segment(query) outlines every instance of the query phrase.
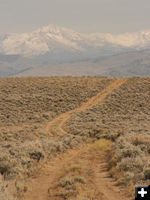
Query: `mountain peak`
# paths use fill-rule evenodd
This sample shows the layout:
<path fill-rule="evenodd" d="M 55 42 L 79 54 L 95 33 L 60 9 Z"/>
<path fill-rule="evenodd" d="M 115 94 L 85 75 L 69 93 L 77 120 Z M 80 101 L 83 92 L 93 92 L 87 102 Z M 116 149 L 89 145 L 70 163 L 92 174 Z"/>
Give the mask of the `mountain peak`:
<path fill-rule="evenodd" d="M 46 26 L 44 26 L 36 30 L 38 33 L 38 31 L 45 32 L 59 32 L 65 29 L 65 28 L 59 26 L 54 24 L 50 24 Z M 67 29 L 66 28 L 66 30 L 67 30 Z"/>
<path fill-rule="evenodd" d="M 116 52 L 117 48 L 121 50 L 125 48 L 137 49 L 148 48 L 150 45 L 150 31 L 148 30 L 141 31 L 132 33 L 118 34 L 117 35 L 108 33 L 104 33 L 82 34 L 77 32 L 71 29 L 61 27 L 51 24 L 40 28 L 30 33 L 14 34 L 7 34 L 0 37 L 0 51 L 7 55 L 12 54 L 19 54 L 25 56 L 31 56 L 44 54 L 49 51 L 49 53 L 59 51 L 60 49 L 69 52 L 78 52 L 84 51 L 87 53 L 89 51 L 94 53 L 95 50 L 101 54 L 103 50 L 112 51 Z"/>

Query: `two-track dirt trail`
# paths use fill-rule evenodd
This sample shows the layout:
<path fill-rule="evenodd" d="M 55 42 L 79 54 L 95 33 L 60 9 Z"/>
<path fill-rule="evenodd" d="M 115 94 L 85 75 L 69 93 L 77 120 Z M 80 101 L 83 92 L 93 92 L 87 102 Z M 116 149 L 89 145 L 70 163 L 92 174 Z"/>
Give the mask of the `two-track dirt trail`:
<path fill-rule="evenodd" d="M 83 110 L 91 107 L 99 103 L 103 100 L 105 99 L 105 97 L 115 89 L 122 85 L 126 80 L 125 78 L 123 79 L 118 79 L 112 82 L 101 92 L 91 98 L 86 102 L 82 103 L 81 106 L 72 110 L 62 114 L 58 116 L 48 123 L 46 127 L 46 131 L 48 131 L 55 135 L 64 135 L 67 133 L 63 130 L 63 126 L 68 119 L 69 119 L 72 114 Z"/>
<path fill-rule="evenodd" d="M 76 149 L 72 149 L 56 157 L 51 159 L 48 163 L 43 166 L 35 177 L 29 180 L 29 190 L 23 199 L 26 200 L 55 200 L 60 198 L 54 198 L 55 195 L 50 196 L 50 191 L 54 184 L 56 184 L 58 178 L 60 173 L 63 169 L 64 165 L 66 166 L 68 164 L 72 161 L 73 162 L 81 157 L 82 162 L 87 164 L 87 166 L 91 166 L 94 173 L 92 180 L 93 185 L 99 193 L 99 197 L 93 196 L 93 198 L 89 198 L 89 200 L 120 200 L 120 199 L 124 200 L 128 200 L 128 198 L 125 198 L 120 191 L 120 189 L 115 186 L 115 182 L 109 176 L 107 169 L 107 165 L 105 153 L 102 151 L 94 152 L 98 155 L 95 160 L 91 155 L 89 149 L 92 144 L 86 144 L 81 146 Z M 103 101 L 106 97 L 109 94 L 115 89 L 121 86 L 128 79 L 116 79 L 110 83 L 104 90 L 88 100 L 88 101 L 84 103 L 79 107 L 75 109 L 62 114 L 61 114 L 47 124 L 46 129 L 48 131 L 55 135 L 63 135 L 67 134 L 63 128 L 65 123 L 70 117 L 74 113 L 91 107 Z M 51 193 L 55 193 L 54 189 Z M 90 155 L 90 160 L 89 158 Z"/>

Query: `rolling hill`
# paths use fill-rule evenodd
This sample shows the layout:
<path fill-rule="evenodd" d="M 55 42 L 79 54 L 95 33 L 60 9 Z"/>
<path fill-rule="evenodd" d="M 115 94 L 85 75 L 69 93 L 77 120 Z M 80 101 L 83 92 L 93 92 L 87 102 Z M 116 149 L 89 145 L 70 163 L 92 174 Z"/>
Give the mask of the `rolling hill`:
<path fill-rule="evenodd" d="M 69 76 L 85 76 L 83 75 L 90 76 L 143 76 L 150 75 L 150 50 L 145 50 L 141 51 L 136 51 L 124 53 L 116 54 L 118 55 L 100 57 L 100 58 L 91 59 L 84 61 L 77 62 L 73 62 L 57 64 L 53 64 L 45 65 L 37 67 L 33 67 L 23 72 L 18 73 L 17 76 Z"/>

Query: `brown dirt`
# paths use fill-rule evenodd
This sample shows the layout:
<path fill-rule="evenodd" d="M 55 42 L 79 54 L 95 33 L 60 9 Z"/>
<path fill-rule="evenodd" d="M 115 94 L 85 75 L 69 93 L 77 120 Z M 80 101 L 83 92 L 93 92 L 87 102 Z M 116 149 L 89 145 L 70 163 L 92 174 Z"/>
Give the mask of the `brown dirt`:
<path fill-rule="evenodd" d="M 93 171 L 92 175 L 88 175 L 91 176 L 85 178 L 89 181 L 86 184 L 86 191 L 82 191 L 81 195 L 88 191 L 90 198 L 86 198 L 89 200 L 127 200 L 130 198 L 125 197 L 123 192 L 121 188 L 117 187 L 115 181 L 109 177 L 109 173 L 107 171 L 106 157 L 106 153 L 100 150 L 96 152 L 96 149 L 93 153 L 89 150 L 93 147 L 93 144 L 89 144 L 79 148 L 75 150 L 71 150 L 62 155 L 60 155 L 53 159 L 40 169 L 34 177 L 30 181 L 29 187 L 29 191 L 23 199 L 24 200 L 60 200 L 66 198 L 57 197 L 59 191 L 57 187 L 58 182 L 65 167 L 71 165 L 69 164 L 81 160 L 85 164 L 87 168 L 90 166 L 89 170 Z"/>
<path fill-rule="evenodd" d="M 63 130 L 63 126 L 65 123 L 70 117 L 73 113 L 89 108 L 103 101 L 109 93 L 110 93 L 115 89 L 122 85 L 127 79 L 123 78 L 125 79 L 118 79 L 109 84 L 103 91 L 99 93 L 95 96 L 91 98 L 86 102 L 82 103 L 83 104 L 79 107 L 65 113 L 61 114 L 48 123 L 46 127 L 46 131 L 48 131 L 55 135 L 59 135 L 61 134 L 63 135 L 67 133 Z"/>
<path fill-rule="evenodd" d="M 87 167 L 90 166 L 93 172 L 92 178 L 91 176 L 92 181 L 87 183 L 87 187 L 89 186 L 88 191 L 92 190 L 95 186 L 96 193 L 93 194 L 93 197 L 90 197 L 91 200 L 120 200 L 120 199 L 124 200 L 126 199 L 118 187 L 116 187 L 113 179 L 109 177 L 107 169 L 106 153 L 101 150 L 92 151 L 88 151 L 93 144 L 88 144 L 76 149 L 70 150 L 63 154 L 61 154 L 54 158 L 38 170 L 37 171 L 36 175 L 29 180 L 28 188 L 29 188 L 23 200 L 48 200 L 63 199 L 57 197 L 56 193 L 58 192 L 54 187 L 60 175 L 60 172 L 63 171 L 63 167 L 67 165 L 76 159 L 80 158 L 83 163 L 87 163 Z M 73 113 L 89 108 L 94 105 L 103 101 L 107 95 L 111 93 L 115 89 L 122 85 L 127 79 L 118 79 L 114 81 L 101 92 L 95 96 L 91 98 L 85 103 L 83 103 L 80 107 L 60 115 L 48 123 L 46 127 L 46 130 L 56 135 L 67 134 L 64 130 L 63 127 L 65 123 L 70 117 Z M 89 158 L 90 155 L 90 160 Z M 52 194 L 51 192 L 52 189 Z"/>

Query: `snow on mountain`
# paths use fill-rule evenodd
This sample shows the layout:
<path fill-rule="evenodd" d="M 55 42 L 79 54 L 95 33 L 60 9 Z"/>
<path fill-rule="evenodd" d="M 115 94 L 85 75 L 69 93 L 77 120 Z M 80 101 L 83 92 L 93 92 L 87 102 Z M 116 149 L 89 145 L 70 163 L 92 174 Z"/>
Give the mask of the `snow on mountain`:
<path fill-rule="evenodd" d="M 138 32 L 128 33 L 123 34 L 113 35 L 108 33 L 104 34 L 99 34 L 99 33 L 91 35 L 94 37 L 97 37 L 97 41 L 99 38 L 99 40 L 103 39 L 106 43 L 107 40 L 107 42 L 112 44 L 119 45 L 126 47 L 134 47 L 141 48 L 147 46 L 149 46 L 150 44 L 150 31 L 142 31 Z"/>
<path fill-rule="evenodd" d="M 55 48 L 67 48 L 70 50 L 82 50 L 82 49 L 79 45 L 78 47 L 77 41 L 81 39 L 80 34 L 76 33 L 75 32 L 68 29 L 60 28 L 56 26 L 52 25 L 50 26 L 44 27 L 30 33 L 17 34 L 13 33 L 9 34 L 6 39 L 5 37 L 1 42 L 1 48 L 3 53 L 8 55 L 11 54 L 19 54 L 27 56 L 38 55 L 51 51 Z"/>
<path fill-rule="evenodd" d="M 87 52 L 90 48 L 90 51 L 95 50 L 101 50 L 100 53 L 104 49 L 115 51 L 115 48 L 122 49 L 127 48 L 131 48 L 137 50 L 150 47 L 150 31 L 145 31 L 130 33 L 121 34 L 115 35 L 107 33 L 103 33 L 83 34 L 76 32 L 73 30 L 59 27 L 55 25 L 49 25 L 36 30 L 30 33 L 25 33 L 21 34 L 11 33 L 1 36 L 0 37 L 0 53 L 7 55 L 22 55 L 28 57 L 42 55 L 46 53 L 50 53 L 59 50 L 59 49 L 74 53 L 76 52 L 80 53 Z"/>

